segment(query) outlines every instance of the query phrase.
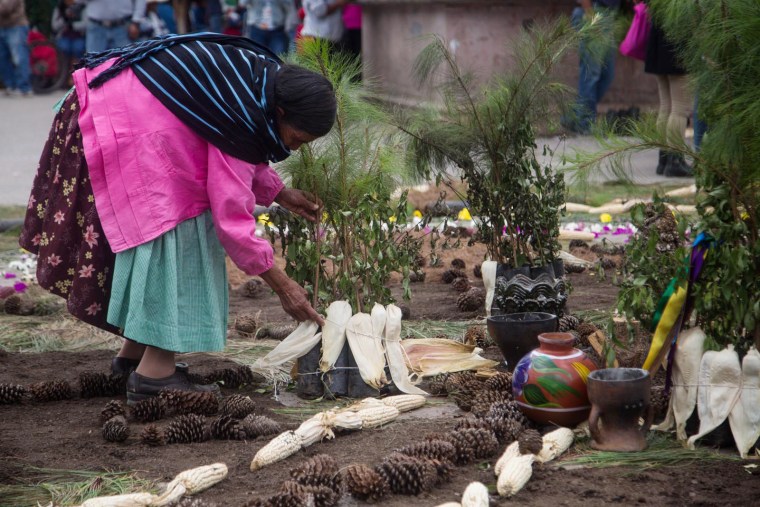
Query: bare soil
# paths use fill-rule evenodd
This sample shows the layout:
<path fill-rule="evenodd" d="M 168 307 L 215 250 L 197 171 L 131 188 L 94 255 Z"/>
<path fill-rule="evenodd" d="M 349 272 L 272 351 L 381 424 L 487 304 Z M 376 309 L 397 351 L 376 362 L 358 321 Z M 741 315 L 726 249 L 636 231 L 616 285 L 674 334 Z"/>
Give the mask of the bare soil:
<path fill-rule="evenodd" d="M 149 448 L 138 439 L 144 425 L 131 422 L 128 441 L 118 444 L 104 441 L 97 416 L 110 398 L 77 399 L 68 401 L 0 406 L 0 485 L 25 479 L 24 466 L 81 470 L 136 470 L 147 479 L 168 480 L 182 470 L 219 461 L 229 465 L 229 478 L 198 496 L 204 500 L 225 506 L 239 506 L 258 495 L 273 494 L 288 476 L 288 470 L 306 456 L 327 452 L 344 465 L 357 462 L 374 465 L 396 448 L 421 440 L 426 434 L 451 428 L 465 413 L 441 399 L 421 418 L 412 411 L 386 427 L 341 435 L 335 440 L 317 444 L 281 462 L 252 473 L 249 469 L 250 460 L 268 439 L 249 441 L 217 441 Z M 492 496 L 492 504 L 592 506 L 629 505 L 751 505 L 757 502 L 758 478 L 739 461 L 715 464 L 646 470 L 619 468 L 598 469 L 584 468 L 564 469 L 556 464 L 536 466 L 532 480 L 519 494 L 509 500 Z M 0 353 L 0 383 L 28 384 L 53 379 L 67 379 L 74 387 L 80 372 L 107 371 L 113 352 L 104 350 L 78 352 Z M 426 282 L 413 285 L 412 319 L 460 320 L 478 317 L 478 312 L 461 313 L 456 306 L 457 293 L 440 281 L 441 274 L 454 256 L 466 260 L 468 273 L 482 257 L 482 251 L 471 249 L 444 251 L 444 267 L 428 268 Z M 433 505 L 459 500 L 466 485 L 475 480 L 495 488 L 492 469 L 496 458 L 455 469 L 449 481 L 418 497 L 390 496 L 381 502 L 381 506 Z M 611 270 L 606 277 L 588 273 L 569 275 L 574 290 L 569 301 L 570 310 L 609 309 L 614 303 L 617 290 L 612 283 Z M 239 273 L 232 273 L 231 323 L 239 312 L 259 312 L 267 322 L 288 322 L 276 296 L 266 290 L 254 299 L 241 296 L 239 286 L 246 278 Z M 250 396 L 257 404 L 257 413 L 272 417 L 286 428 L 297 426 L 299 419 L 273 411 L 284 406 L 256 386 L 248 386 L 236 391 Z M 231 361 L 202 353 L 185 357 L 194 372 L 201 373 L 233 365 Z M 339 505 L 361 505 L 348 496 Z M 498 358 L 498 350 L 491 346 L 485 355 Z M 482 285 L 482 281 L 470 276 L 474 285 Z M 0 497 L 0 506 L 12 505 Z M 157 424 L 164 427 L 169 420 L 161 420 Z"/>

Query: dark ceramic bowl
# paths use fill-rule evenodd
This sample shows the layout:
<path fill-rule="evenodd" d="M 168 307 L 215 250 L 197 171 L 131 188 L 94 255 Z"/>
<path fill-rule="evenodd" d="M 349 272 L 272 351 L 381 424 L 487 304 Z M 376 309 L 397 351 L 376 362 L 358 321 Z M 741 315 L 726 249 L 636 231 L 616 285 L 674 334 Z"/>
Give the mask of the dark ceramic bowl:
<path fill-rule="evenodd" d="M 487 328 L 491 337 L 499 348 L 505 360 L 508 369 L 512 371 L 518 362 L 523 356 L 539 346 L 537 335 L 556 331 L 558 326 L 558 319 L 556 315 L 540 312 L 524 312 L 492 316 L 487 319 Z"/>

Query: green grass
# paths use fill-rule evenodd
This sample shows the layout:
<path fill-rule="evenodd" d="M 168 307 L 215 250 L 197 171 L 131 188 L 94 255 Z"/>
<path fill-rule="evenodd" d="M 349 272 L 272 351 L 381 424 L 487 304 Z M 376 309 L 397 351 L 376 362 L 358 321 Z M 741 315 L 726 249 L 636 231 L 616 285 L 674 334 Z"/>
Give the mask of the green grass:
<path fill-rule="evenodd" d="M 15 484 L 0 484 L 0 496 L 3 505 L 24 506 L 47 505 L 63 506 L 78 505 L 89 498 L 139 492 L 156 492 L 156 482 L 139 478 L 136 471 L 123 472 L 105 471 L 66 470 L 31 467 L 18 467 L 19 477 Z"/>

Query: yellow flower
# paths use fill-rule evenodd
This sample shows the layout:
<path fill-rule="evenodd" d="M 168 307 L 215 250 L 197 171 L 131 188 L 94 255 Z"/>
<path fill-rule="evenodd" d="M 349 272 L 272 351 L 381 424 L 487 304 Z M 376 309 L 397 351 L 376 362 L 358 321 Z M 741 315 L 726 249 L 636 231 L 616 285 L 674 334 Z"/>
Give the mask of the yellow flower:
<path fill-rule="evenodd" d="M 600 221 L 603 223 L 610 223 L 612 220 L 612 216 L 608 213 L 604 213 L 600 215 Z"/>
<path fill-rule="evenodd" d="M 268 213 L 261 213 L 258 218 L 258 222 L 263 225 L 266 226 L 271 224 L 270 217 Z"/>
<path fill-rule="evenodd" d="M 467 208 L 462 208 L 464 209 L 460 210 L 457 216 L 458 220 L 468 221 L 472 220 L 472 216 Z"/>
<path fill-rule="evenodd" d="M 416 210 L 413 212 L 413 216 L 416 218 L 422 219 L 423 217 L 423 215 L 421 211 L 420 210 Z"/>
<path fill-rule="evenodd" d="M 744 211 L 743 211 L 740 216 L 742 220 L 746 220 L 749 219 L 749 215 L 748 212 Z"/>
<path fill-rule="evenodd" d="M 322 222 L 327 222 L 329 218 L 329 214 L 327 212 L 323 212 L 322 218 Z"/>
<path fill-rule="evenodd" d="M 395 223 L 397 221 L 397 217 L 394 215 L 393 215 L 388 219 L 390 223 Z"/>

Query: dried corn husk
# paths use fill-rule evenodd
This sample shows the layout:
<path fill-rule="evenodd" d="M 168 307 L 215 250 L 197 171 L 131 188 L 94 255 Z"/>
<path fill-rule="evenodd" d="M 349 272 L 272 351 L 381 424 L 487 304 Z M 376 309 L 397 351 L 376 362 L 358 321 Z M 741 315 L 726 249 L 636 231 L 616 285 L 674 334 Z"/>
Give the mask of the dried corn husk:
<path fill-rule="evenodd" d="M 304 422 L 293 432 L 301 438 L 301 446 L 307 447 L 324 439 L 333 439 L 335 436 L 332 430 L 333 422 L 333 413 L 328 411 L 319 413 Z"/>
<path fill-rule="evenodd" d="M 517 493 L 528 481 L 532 475 L 532 465 L 536 457 L 531 454 L 528 454 L 510 458 L 504 465 L 499 475 L 497 482 L 497 490 L 500 496 L 511 496 Z"/>
<path fill-rule="evenodd" d="M 494 474 L 498 477 L 506 462 L 510 459 L 516 457 L 521 456 L 519 449 L 519 441 L 514 441 L 509 445 L 501 456 L 497 461 L 494 468 Z"/>
<path fill-rule="evenodd" d="M 491 315 L 491 309 L 495 293 L 496 280 L 497 266 L 497 262 L 493 261 L 484 261 L 481 266 L 482 277 L 486 292 L 486 298 L 485 303 L 486 311 L 486 315 L 490 317 Z"/>
<path fill-rule="evenodd" d="M 482 358 L 478 355 L 482 350 L 473 346 L 452 340 L 435 338 L 415 339 L 402 340 L 401 344 L 404 350 L 408 368 L 417 376 L 422 377 L 457 371 L 486 369 L 494 367 L 499 363 Z"/>
<path fill-rule="evenodd" d="M 151 507 L 160 507 L 169 505 L 173 505 L 185 495 L 192 495 L 200 492 L 216 484 L 225 478 L 228 473 L 228 469 L 226 465 L 222 463 L 216 463 L 211 465 L 207 465 L 184 471 L 177 475 L 166 487 L 164 492 L 151 503 Z"/>
<path fill-rule="evenodd" d="M 385 329 L 385 347 L 387 359 L 392 379 L 399 390 L 405 393 L 421 395 L 428 395 L 425 391 L 415 386 L 411 381 L 400 340 L 401 330 L 401 323 L 402 317 L 400 308 L 391 304 L 386 307 L 387 317 Z"/>
<path fill-rule="evenodd" d="M 561 427 L 543 436 L 543 448 L 536 457 L 536 461 L 543 463 L 553 460 L 568 450 L 574 440 L 574 434 L 572 430 L 568 428 Z"/>
<path fill-rule="evenodd" d="M 462 496 L 461 507 L 489 507 L 489 496 L 487 487 L 479 482 L 472 482 L 466 488 Z"/>
<path fill-rule="evenodd" d="M 304 355 L 316 345 L 321 340 L 321 333 L 317 333 L 318 323 L 311 321 L 304 321 L 289 335 L 264 357 L 256 361 L 254 367 L 263 369 L 272 368 L 294 360 Z"/>
<path fill-rule="evenodd" d="M 345 343 L 346 337 L 346 326 L 352 315 L 352 310 L 350 304 L 345 301 L 335 301 L 329 305 L 324 326 L 322 330 L 322 356 L 319 365 L 321 371 L 326 372 L 332 368 L 340 353 Z"/>
<path fill-rule="evenodd" d="M 709 373 L 700 371 L 700 378 L 698 394 L 698 411 L 700 419 L 700 427 L 698 433 L 687 440 L 688 448 L 695 449 L 695 441 L 717 428 L 726 419 L 738 400 L 740 394 L 741 370 L 738 355 L 735 351 L 733 346 L 729 344 L 727 348 L 715 354 L 707 362 L 703 359 L 701 368 L 709 369 Z"/>
<path fill-rule="evenodd" d="M 131 494 L 126 494 L 93 498 L 86 500 L 79 507 L 145 507 L 150 506 L 156 497 L 152 494 L 148 493 L 129 493 Z"/>
<path fill-rule="evenodd" d="M 384 351 L 382 347 L 382 339 L 380 335 L 374 335 L 373 318 L 365 313 L 357 313 L 349 320 L 346 330 L 347 337 L 350 348 L 360 372 L 361 376 L 365 383 L 376 389 L 380 388 L 387 383 L 384 371 L 385 364 Z M 375 313 L 375 325 L 379 325 L 380 315 L 373 309 Z M 384 326 L 384 314 L 383 316 L 383 328 Z"/>
<path fill-rule="evenodd" d="M 362 429 L 362 418 L 354 411 L 330 411 L 330 415 L 333 427 L 348 430 L 355 430 Z"/>
<path fill-rule="evenodd" d="M 396 419 L 400 414 L 399 410 L 394 407 L 384 405 L 362 409 L 355 413 L 362 419 L 362 427 L 367 429 L 377 427 L 388 423 Z"/>
<path fill-rule="evenodd" d="M 263 467 L 284 459 L 297 452 L 302 448 L 302 438 L 293 431 L 286 431 L 273 439 L 258 451 L 251 463 L 250 467 L 251 471 L 255 471 Z"/>
<path fill-rule="evenodd" d="M 729 415 L 729 422 L 736 445 L 742 458 L 746 458 L 748 452 L 760 436 L 760 354 L 753 346 L 742 361 L 742 387 L 740 398 Z"/>

